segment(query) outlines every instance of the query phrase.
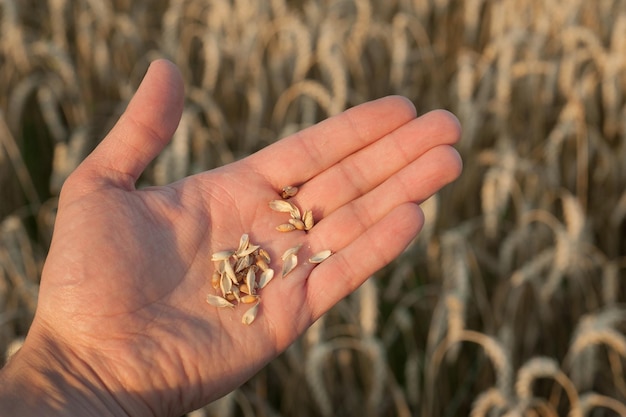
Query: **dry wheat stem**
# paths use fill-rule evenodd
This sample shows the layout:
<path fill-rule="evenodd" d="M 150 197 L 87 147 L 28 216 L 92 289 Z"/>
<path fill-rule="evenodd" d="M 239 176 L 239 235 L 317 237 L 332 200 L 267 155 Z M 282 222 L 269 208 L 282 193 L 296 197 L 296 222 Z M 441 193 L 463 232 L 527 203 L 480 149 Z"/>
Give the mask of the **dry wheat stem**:
<path fill-rule="evenodd" d="M 582 396 L 599 376 L 604 380 L 602 398 L 590 396 L 579 412 L 625 412 L 611 401 L 625 397 L 623 322 L 620 318 L 624 294 L 623 224 L 626 211 L 624 160 L 626 156 L 626 8 L 620 1 L 459 0 L 376 2 L 370 0 L 294 1 L 156 1 L 148 7 L 132 1 L 63 0 L 0 0 L 0 87 L 7 93 L 0 97 L 0 211 L 26 226 L 31 221 L 22 215 L 36 217 L 42 236 L 12 237 L 9 255 L 0 260 L 0 307 L 20 316 L 0 326 L 0 349 L 25 330 L 34 307 L 30 300 L 46 249 L 60 185 L 110 127 L 131 96 L 149 61 L 155 57 L 173 58 L 184 75 L 188 97 L 180 130 L 169 147 L 146 172 L 143 184 L 162 183 L 237 160 L 286 135 L 351 105 L 395 92 L 413 99 L 419 113 L 435 107 L 449 108 L 460 117 L 464 138 L 458 146 L 466 165 L 461 181 L 438 194 L 437 216 L 426 215 L 427 224 L 417 242 L 385 271 L 379 292 L 339 307 L 342 312 L 320 320 L 291 355 L 277 360 L 278 380 L 263 374 L 225 400 L 223 412 L 261 414 L 271 409 L 312 417 L 323 413 L 314 409 L 300 410 L 295 404 L 313 404 L 313 394 L 291 382 L 302 371 L 305 351 L 338 334 L 369 335 L 404 358 L 388 358 L 389 374 L 400 384 L 389 391 L 398 410 L 414 415 L 422 402 L 432 415 L 460 414 L 451 396 L 465 388 L 451 379 L 438 391 L 439 405 L 426 395 L 435 381 L 410 380 L 409 376 L 438 349 L 470 328 L 483 335 L 501 334 L 502 349 L 514 363 L 527 363 L 549 343 L 567 355 L 553 358 L 563 363 Z M 494 392 L 492 414 L 555 415 L 552 404 L 536 399 L 499 404 Z M 330 414 L 338 404 L 358 403 L 359 390 L 325 381 L 329 392 L 343 391 L 341 401 L 331 395 Z M 459 234 L 466 249 L 443 247 L 445 234 L 471 224 L 471 231 Z M 493 382 L 482 378 L 467 390 L 468 399 L 486 393 Z M 295 386 L 274 403 L 250 388 L 272 390 Z M 568 306 L 571 320 L 556 324 L 554 303 Z M 50 156 L 53 171 L 50 178 L 33 168 Z M 445 358 L 455 367 L 453 352 L 446 348 Z M 42 155 L 46 144 L 55 149 L 53 155 Z M 474 405 L 488 414 L 488 401 Z M 26 293 L 18 280 L 34 284 Z M 533 322 L 520 324 L 530 309 Z M 597 314 L 591 324 L 580 314 Z M 380 414 L 394 414 L 392 404 Z M 407 359 L 406 369 L 394 363 Z"/>

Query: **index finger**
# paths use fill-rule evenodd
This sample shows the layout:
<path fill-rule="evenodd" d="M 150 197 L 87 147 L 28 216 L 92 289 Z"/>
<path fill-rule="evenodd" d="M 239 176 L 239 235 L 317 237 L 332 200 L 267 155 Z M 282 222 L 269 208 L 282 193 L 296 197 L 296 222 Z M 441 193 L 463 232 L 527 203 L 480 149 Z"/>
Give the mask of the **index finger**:
<path fill-rule="evenodd" d="M 248 158 L 248 162 L 254 171 L 262 175 L 277 189 L 286 185 L 301 184 L 355 152 L 365 147 L 417 117 L 415 107 L 408 99 L 400 96 L 390 96 L 359 105 L 301 131 L 265 148 Z"/>

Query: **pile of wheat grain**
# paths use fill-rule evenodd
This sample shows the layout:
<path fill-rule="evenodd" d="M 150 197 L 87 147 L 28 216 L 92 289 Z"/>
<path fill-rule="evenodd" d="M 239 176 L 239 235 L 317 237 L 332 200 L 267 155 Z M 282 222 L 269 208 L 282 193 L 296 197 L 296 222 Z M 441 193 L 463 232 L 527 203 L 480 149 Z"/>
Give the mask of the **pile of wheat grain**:
<path fill-rule="evenodd" d="M 465 132 L 459 148 L 466 164 L 462 179 L 423 205 L 429 220 L 422 234 L 404 254 L 313 326 L 305 336 L 246 385 L 193 416 L 277 415 L 318 416 L 420 415 L 601 416 L 626 415 L 626 270 L 626 3 L 619 0 L 400 0 L 380 2 L 369 0 L 156 0 L 148 3 L 129 0 L 1 0 L 0 13 L 0 350 L 5 351 L 27 331 L 36 303 L 38 278 L 49 241 L 59 185 L 101 138 L 121 112 L 151 60 L 162 55 L 175 61 L 184 73 L 188 95 L 182 122 L 171 144 L 142 178 L 143 183 L 161 184 L 236 160 L 290 133 L 361 102 L 392 93 L 408 96 L 421 112 L 442 106 L 458 114 Z"/>

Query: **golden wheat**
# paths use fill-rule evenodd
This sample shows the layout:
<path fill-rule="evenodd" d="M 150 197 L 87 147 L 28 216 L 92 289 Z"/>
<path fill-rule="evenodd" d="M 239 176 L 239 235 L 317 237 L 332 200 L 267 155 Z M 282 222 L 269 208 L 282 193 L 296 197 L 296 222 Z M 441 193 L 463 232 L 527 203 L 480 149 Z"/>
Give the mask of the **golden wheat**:
<path fill-rule="evenodd" d="M 183 72 L 187 97 L 182 122 L 171 143 L 143 175 L 140 185 L 162 184 L 237 160 L 286 135 L 361 102 L 389 94 L 407 95 L 421 113 L 439 106 L 454 111 L 464 128 L 459 148 L 466 168 L 459 181 L 422 205 L 427 220 L 421 234 L 398 259 L 311 327 L 301 340 L 244 386 L 193 416 L 366 414 L 368 405 L 380 415 L 602 415 L 624 414 L 626 353 L 626 255 L 626 191 L 626 1 L 457 0 L 376 2 L 371 0 L 272 0 L 268 2 L 220 0 L 156 0 L 149 5 L 127 0 L 0 0 L 0 257 L 0 352 L 25 334 L 35 309 L 38 279 L 50 239 L 58 194 L 64 180 L 112 126 L 132 95 L 152 58 L 167 57 L 176 62 Z"/>

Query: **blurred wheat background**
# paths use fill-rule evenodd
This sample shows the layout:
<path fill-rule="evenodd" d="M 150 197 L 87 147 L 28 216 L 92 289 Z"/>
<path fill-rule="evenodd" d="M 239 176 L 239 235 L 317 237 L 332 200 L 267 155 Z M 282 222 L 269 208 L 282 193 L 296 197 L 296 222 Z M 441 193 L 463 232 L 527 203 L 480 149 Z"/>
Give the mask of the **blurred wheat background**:
<path fill-rule="evenodd" d="M 10 354 L 27 331 L 36 306 L 39 277 L 51 236 L 58 192 L 65 178 L 106 133 L 126 105 L 152 59 L 166 56 L 178 64 L 186 79 L 187 100 L 181 125 L 172 141 L 141 179 L 143 184 L 162 184 L 239 159 L 289 134 L 364 101 L 395 93 L 408 96 L 422 113 L 435 108 L 448 108 L 460 118 L 464 131 L 459 149 L 466 164 L 462 178 L 423 205 L 429 219 L 423 232 L 405 253 L 314 325 L 296 344 L 242 387 L 192 416 L 567 416 L 626 416 L 626 2 L 619 0 L 152 0 L 0 0 L 0 351 Z"/>

